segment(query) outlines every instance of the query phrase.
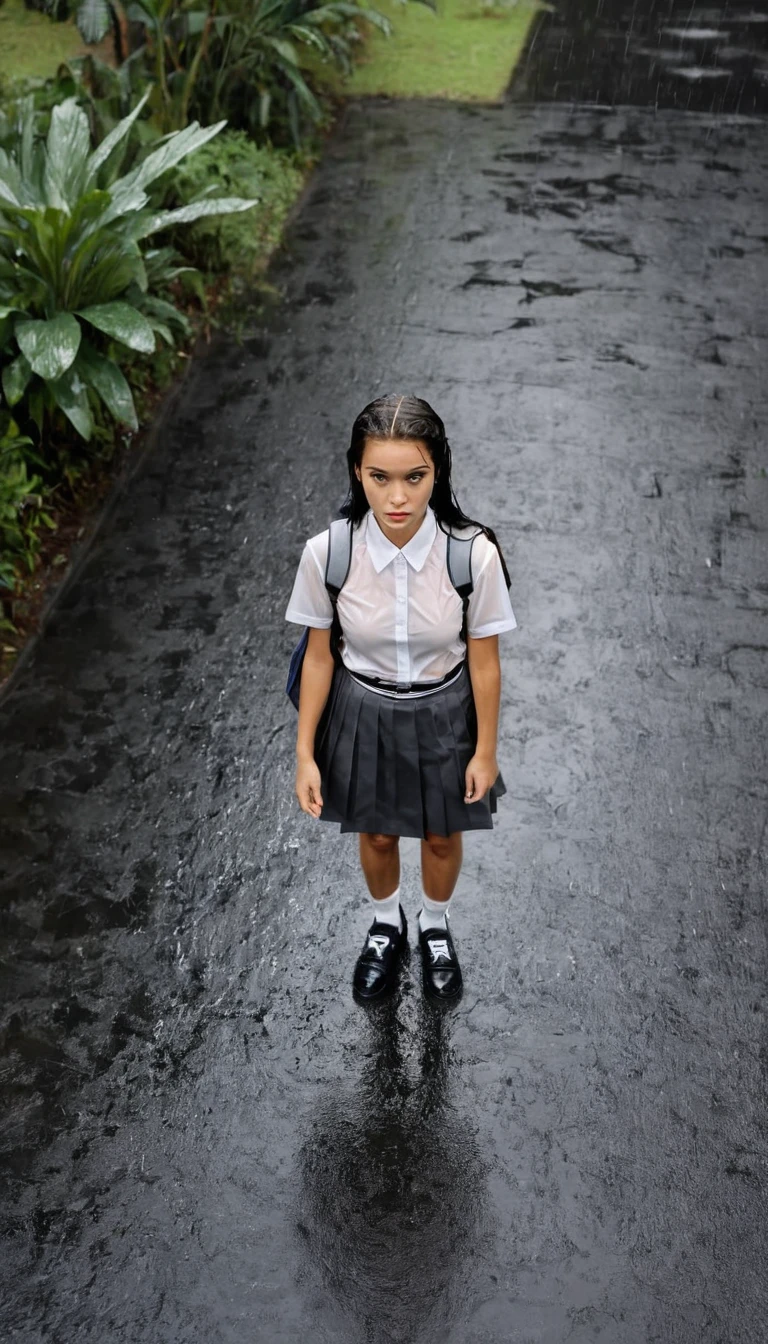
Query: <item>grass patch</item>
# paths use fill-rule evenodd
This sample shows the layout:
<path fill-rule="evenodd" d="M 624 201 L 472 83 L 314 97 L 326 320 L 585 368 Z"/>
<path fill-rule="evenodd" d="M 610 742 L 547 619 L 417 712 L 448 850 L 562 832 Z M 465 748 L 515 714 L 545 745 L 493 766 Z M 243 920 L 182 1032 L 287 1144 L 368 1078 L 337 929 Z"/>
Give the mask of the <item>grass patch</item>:
<path fill-rule="evenodd" d="M 502 98 L 525 43 L 530 26 L 541 5 L 535 0 L 500 0 L 488 5 L 479 0 L 437 0 L 437 13 L 417 2 L 404 5 L 397 0 L 372 0 L 373 5 L 391 20 L 394 34 L 389 38 L 373 29 L 350 77 L 337 87 L 339 93 L 353 95 L 384 95 L 409 98 L 437 97 L 468 101 L 495 102 Z"/>
<path fill-rule="evenodd" d="M 5 0 L 0 7 L 0 76 L 6 80 L 21 78 L 44 78 L 54 74 L 59 63 L 86 49 L 73 19 L 57 23 L 39 11 L 27 10 L 22 0 Z"/>

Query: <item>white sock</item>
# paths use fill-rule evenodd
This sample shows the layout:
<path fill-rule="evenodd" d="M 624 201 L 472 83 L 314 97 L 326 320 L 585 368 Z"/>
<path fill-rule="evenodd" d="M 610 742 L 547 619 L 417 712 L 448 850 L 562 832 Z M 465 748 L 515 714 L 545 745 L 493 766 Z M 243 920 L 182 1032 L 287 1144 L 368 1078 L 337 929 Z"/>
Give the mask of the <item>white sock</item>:
<path fill-rule="evenodd" d="M 436 901 L 423 894 L 423 906 L 419 916 L 419 926 L 422 931 L 429 929 L 438 929 L 445 930 L 447 926 L 446 914 L 452 897 L 445 901 Z"/>
<path fill-rule="evenodd" d="M 375 918 L 381 922 L 392 925 L 402 931 L 402 922 L 400 914 L 400 886 L 387 898 L 381 899 L 370 898 L 375 912 Z"/>

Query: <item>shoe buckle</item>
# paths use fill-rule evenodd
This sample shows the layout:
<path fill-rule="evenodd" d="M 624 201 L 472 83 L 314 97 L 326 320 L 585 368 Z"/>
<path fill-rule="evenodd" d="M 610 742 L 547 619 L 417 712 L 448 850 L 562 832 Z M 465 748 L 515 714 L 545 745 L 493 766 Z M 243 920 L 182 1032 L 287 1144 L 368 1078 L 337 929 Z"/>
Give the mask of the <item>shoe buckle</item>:
<path fill-rule="evenodd" d="M 368 939 L 368 946 L 373 948 L 377 956 L 381 958 L 389 945 L 390 939 L 388 935 L 374 934 L 369 934 Z"/>
<path fill-rule="evenodd" d="M 430 954 L 434 963 L 437 963 L 441 958 L 449 962 L 451 959 L 450 949 L 447 940 L 443 939 L 428 939 L 428 945 Z"/>

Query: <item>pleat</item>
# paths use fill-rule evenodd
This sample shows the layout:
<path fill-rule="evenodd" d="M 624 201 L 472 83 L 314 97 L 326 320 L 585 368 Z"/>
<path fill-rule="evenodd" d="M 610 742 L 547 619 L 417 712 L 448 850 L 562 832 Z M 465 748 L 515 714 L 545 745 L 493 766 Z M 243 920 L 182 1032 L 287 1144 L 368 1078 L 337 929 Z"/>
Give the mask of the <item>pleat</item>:
<path fill-rule="evenodd" d="M 476 740 L 476 726 L 467 712 L 467 695 L 450 686 L 450 695 L 447 699 L 446 709 L 452 726 L 454 747 L 453 753 L 446 758 L 445 773 L 445 785 L 450 797 L 454 797 L 463 804 L 466 768 L 474 752 Z M 470 690 L 469 705 L 473 709 Z"/>
<path fill-rule="evenodd" d="M 382 698 L 376 694 L 363 694 L 360 703 L 356 744 L 357 749 L 354 769 L 350 777 L 347 804 L 348 815 L 354 815 L 361 819 L 367 818 L 374 823 L 378 813 L 376 792 L 380 746 L 379 739 L 379 718 Z M 375 825 L 365 824 L 364 830 L 377 830 Z"/>
<path fill-rule="evenodd" d="M 452 742 L 446 740 L 446 720 L 431 702 L 438 697 L 430 696 L 416 702 L 416 741 L 422 804 L 422 820 L 424 830 L 443 836 L 449 834 L 447 827 L 446 801 L 443 781 L 442 764 L 446 751 L 452 751 Z"/>
<path fill-rule="evenodd" d="M 414 836 L 424 836 L 421 768 L 417 746 L 416 718 L 414 714 L 413 702 L 391 701 L 394 707 L 393 724 L 393 742 L 392 761 L 395 816 L 401 816 L 406 830 L 400 833 Z"/>
<path fill-rule="evenodd" d="M 341 820 L 349 814 L 350 785 L 356 771 L 359 754 L 359 735 L 358 731 L 361 703 L 356 697 L 341 693 L 332 710 L 332 723 L 328 733 L 329 745 L 334 744 L 328 755 L 316 759 L 321 774 L 324 801 L 323 816 L 333 820 Z"/>
<path fill-rule="evenodd" d="M 381 701 L 378 719 L 378 733 L 376 747 L 376 815 L 389 820 L 397 815 L 397 776 L 398 778 L 395 720 L 395 703 L 390 699 L 378 697 Z"/>

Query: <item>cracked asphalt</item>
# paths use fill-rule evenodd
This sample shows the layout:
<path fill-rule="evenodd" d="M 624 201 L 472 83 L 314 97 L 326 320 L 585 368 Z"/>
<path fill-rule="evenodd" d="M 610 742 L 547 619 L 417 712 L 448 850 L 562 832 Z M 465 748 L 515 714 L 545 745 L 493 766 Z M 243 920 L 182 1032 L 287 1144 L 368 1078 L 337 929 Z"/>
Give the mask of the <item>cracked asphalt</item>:
<path fill-rule="evenodd" d="M 557 22 L 580 32 L 577 9 L 546 16 L 504 107 L 354 101 L 340 120 L 270 274 L 279 299 L 248 321 L 242 343 L 219 335 L 166 406 L 153 449 L 119 498 L 1 705 L 3 1314 L 5 1337 L 24 1344 L 296 1344 L 726 1344 L 766 1344 L 766 927 L 768 500 L 765 413 L 768 152 L 761 104 L 743 115 L 712 89 L 706 108 L 627 98 L 634 54 L 611 98 L 553 90 Z M 493 834 L 470 836 L 452 922 L 467 984 L 461 1005 L 444 1015 L 422 1002 L 415 948 L 396 997 L 370 1012 L 352 1003 L 349 977 L 369 919 L 352 838 L 304 818 L 291 798 L 294 713 L 282 690 L 295 631 L 282 617 L 304 538 L 327 524 L 343 492 L 343 455 L 354 414 L 376 393 L 402 388 L 427 396 L 448 423 L 460 501 L 496 528 L 509 562 L 519 630 L 501 641 L 505 684 L 499 758 L 508 789 Z M 412 921 L 419 906 L 415 842 L 405 842 L 405 907 Z"/>

